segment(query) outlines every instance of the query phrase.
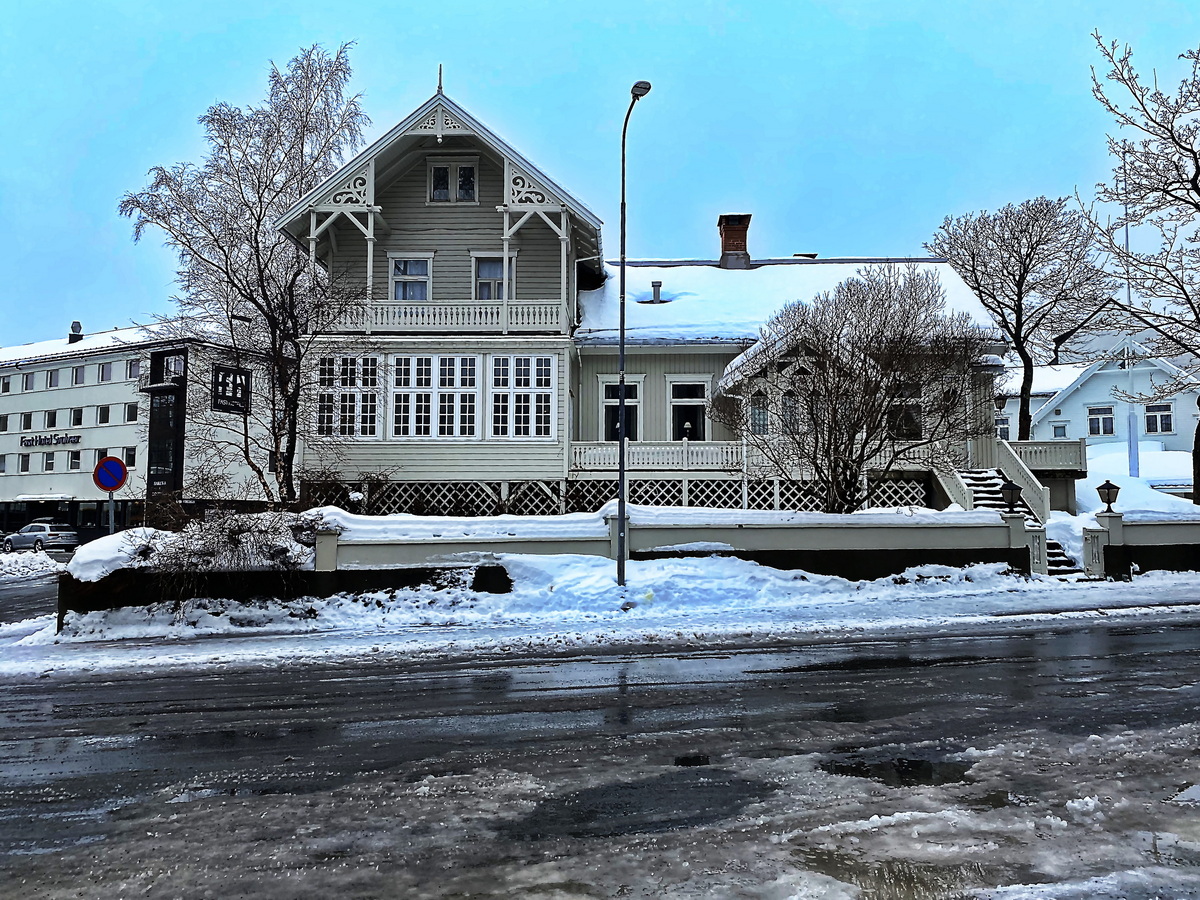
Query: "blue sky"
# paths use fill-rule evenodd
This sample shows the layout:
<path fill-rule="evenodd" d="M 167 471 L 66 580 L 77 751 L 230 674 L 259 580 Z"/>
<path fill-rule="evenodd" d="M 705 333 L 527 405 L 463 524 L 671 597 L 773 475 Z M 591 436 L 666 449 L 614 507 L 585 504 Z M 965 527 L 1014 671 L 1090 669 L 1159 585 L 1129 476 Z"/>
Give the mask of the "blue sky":
<path fill-rule="evenodd" d="M 1138 65 L 1172 85 L 1182 70 L 1177 54 L 1200 43 L 1200 5 L 1193 0 L 1128 2 L 875 2 L 544 2 L 227 2 L 8 3 L 1 24 L 0 174 L 0 346 L 62 336 L 75 318 L 91 333 L 170 311 L 174 260 L 154 232 L 134 245 L 129 222 L 115 213 L 120 195 L 143 186 L 150 166 L 199 159 L 204 149 L 196 118 L 217 100 L 245 104 L 263 97 L 268 59 L 283 64 L 303 45 L 354 41 L 355 81 L 379 135 L 434 92 L 439 62 L 445 65 L 445 90 L 596 211 L 606 223 L 606 250 L 617 252 L 620 126 L 633 80 L 648 79 L 655 87 L 635 111 L 630 130 L 630 256 L 712 257 L 717 249 L 716 217 L 723 212 L 752 212 L 750 250 L 756 257 L 814 251 L 822 255 L 915 255 L 944 217 L 1044 195 L 1089 194 L 1109 172 L 1104 140 L 1110 125 L 1090 94 L 1090 66 L 1099 63 L 1090 32 L 1133 44 Z"/>

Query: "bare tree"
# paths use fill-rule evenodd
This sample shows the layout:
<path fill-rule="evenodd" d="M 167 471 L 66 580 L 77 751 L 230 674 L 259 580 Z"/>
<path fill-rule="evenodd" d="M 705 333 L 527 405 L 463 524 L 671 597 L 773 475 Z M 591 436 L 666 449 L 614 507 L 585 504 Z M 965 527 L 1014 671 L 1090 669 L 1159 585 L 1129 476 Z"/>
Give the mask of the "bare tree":
<path fill-rule="evenodd" d="M 954 465 L 966 439 L 982 436 L 991 426 L 990 395 L 981 399 L 989 408 L 980 416 L 970 371 L 989 347 L 990 338 L 963 313 L 946 313 L 944 292 L 936 273 L 910 265 L 869 267 L 810 301 L 796 301 L 784 307 L 762 329 L 760 341 L 735 361 L 723 379 L 711 413 L 746 441 L 759 469 L 767 474 L 816 482 L 825 512 L 846 513 L 872 503 L 883 478 L 906 463 L 937 467 Z"/>
<path fill-rule="evenodd" d="M 1012 346 L 1023 367 L 1019 392 L 1018 440 L 1029 440 L 1031 425 L 1030 401 L 1035 366 L 1047 361 L 1055 348 L 1054 337 L 1075 327 L 1079 321 L 1092 317 L 1111 295 L 1114 286 L 1100 264 L 1095 242 L 1095 227 L 1087 214 L 1069 207 L 1069 198 L 1052 199 L 1039 197 L 991 213 L 987 211 L 946 218 L 926 248 L 937 256 L 944 257 L 982 302 Z"/>
<path fill-rule="evenodd" d="M 266 500 L 283 505 L 297 500 L 298 450 L 312 416 L 305 406 L 312 366 L 307 363 L 315 342 L 354 303 L 353 289 L 343 286 L 339 277 L 317 272 L 304 252 L 275 229 L 274 222 L 288 207 L 337 169 L 344 155 L 358 149 L 367 120 L 357 96 L 346 94 L 351 72 L 346 44 L 331 55 L 318 45 L 303 50 L 282 70 L 272 64 L 266 101 L 243 109 L 220 102 L 199 118 L 209 148 L 202 162 L 152 168 L 150 186 L 122 198 L 119 212 L 134 219 L 135 241 L 151 226 L 162 230 L 167 245 L 178 251 L 177 331 L 228 347 L 236 365 L 255 366 L 269 382 L 255 397 L 268 405 L 254 418 L 220 426 L 220 447 L 240 454 Z"/>
<path fill-rule="evenodd" d="M 1109 70 L 1102 81 L 1093 69 L 1093 94 L 1125 133 L 1108 136 L 1108 148 L 1115 161 L 1111 183 L 1097 185 L 1098 200 L 1122 206 L 1121 212 L 1100 234 L 1130 290 L 1123 307 L 1135 324 L 1154 333 L 1148 343 L 1152 352 L 1170 358 L 1185 357 L 1185 373 L 1200 374 L 1200 129 L 1200 49 L 1186 51 L 1179 57 L 1190 64 L 1190 71 L 1173 91 L 1159 89 L 1156 75 L 1151 85 L 1145 84 L 1132 64 L 1132 48 L 1105 41 L 1098 32 L 1093 35 Z M 1166 381 L 1142 402 L 1174 395 L 1185 385 L 1179 381 Z M 1193 445 L 1193 485 L 1200 485 L 1200 426 L 1198 422 Z M 1130 249 L 1128 231 L 1134 229 L 1136 246 L 1150 249 Z M 1200 490 L 1193 490 L 1193 502 L 1200 504 Z"/>

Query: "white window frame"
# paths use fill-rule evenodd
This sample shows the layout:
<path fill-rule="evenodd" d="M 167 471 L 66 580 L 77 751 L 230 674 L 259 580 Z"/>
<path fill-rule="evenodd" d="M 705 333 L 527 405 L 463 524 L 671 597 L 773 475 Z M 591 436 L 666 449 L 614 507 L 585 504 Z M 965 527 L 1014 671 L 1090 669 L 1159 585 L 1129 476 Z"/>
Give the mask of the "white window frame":
<path fill-rule="evenodd" d="M 86 366 L 74 366 L 72 369 L 72 386 L 78 386 L 86 384 Z"/>
<path fill-rule="evenodd" d="M 57 429 L 57 420 L 58 410 L 47 410 L 43 412 L 44 427 L 46 430 Z"/>
<path fill-rule="evenodd" d="M 59 369 L 46 370 L 46 375 L 45 384 L 47 389 L 54 389 L 59 387 L 61 378 Z"/>
<path fill-rule="evenodd" d="M 319 437 L 363 441 L 381 440 L 386 422 L 384 405 L 381 401 L 387 384 L 386 366 L 383 357 L 372 354 L 353 356 L 346 354 L 318 356 L 318 385 L 317 389 L 316 428 Z M 328 360 L 333 360 L 332 371 L 327 366 Z"/>
<path fill-rule="evenodd" d="M 124 421 L 126 424 L 131 423 L 136 423 L 138 419 L 138 412 L 139 404 L 136 402 L 126 402 L 124 405 L 125 409 L 124 416 Z"/>
<path fill-rule="evenodd" d="M 30 392 L 35 390 L 35 377 L 36 373 L 32 372 L 22 373 L 22 392 Z"/>
<path fill-rule="evenodd" d="M 674 385 L 679 384 L 701 384 L 704 389 L 704 396 L 700 402 L 703 406 L 704 432 L 703 441 L 712 441 L 712 422 L 709 413 L 709 403 L 712 389 L 711 378 L 701 374 L 665 374 L 668 415 L 667 423 L 668 431 L 667 440 L 674 441 L 674 407 L 679 406 L 696 406 L 698 401 L 694 398 L 674 398 Z"/>
<path fill-rule="evenodd" d="M 112 424 L 112 415 L 111 404 L 101 404 L 96 407 L 96 419 L 95 424 L 98 426 Z"/>
<path fill-rule="evenodd" d="M 56 455 L 55 451 L 48 451 L 43 453 L 43 467 L 42 471 L 46 473 L 51 473 L 55 471 Z"/>
<path fill-rule="evenodd" d="M 141 377 L 141 359 L 132 359 L 126 361 L 126 380 L 135 380 Z"/>
<path fill-rule="evenodd" d="M 1048 423 L 1051 429 L 1051 440 L 1065 440 L 1069 439 L 1069 421 L 1065 420 L 1057 421 L 1052 420 Z M 1057 428 L 1061 428 L 1065 431 L 1062 437 L 1058 437 L 1054 435 L 1054 430 Z"/>
<path fill-rule="evenodd" d="M 488 355 L 486 364 L 487 394 L 486 423 L 488 439 L 509 442 L 553 442 L 557 440 L 558 416 L 558 372 L 560 361 L 558 353 L 543 351 L 528 351 Z M 516 434 L 518 405 L 522 396 L 528 396 L 529 434 Z M 543 396 L 548 396 L 548 433 L 537 435 L 539 410 Z M 496 364 L 498 360 L 508 360 L 508 386 L 496 385 Z M 524 359 L 529 361 L 530 386 L 517 386 L 518 372 Z M 501 408 L 500 397 L 506 397 L 506 428 L 504 434 L 498 430 L 496 418 Z M 539 384 L 541 360 L 549 360 L 548 385 Z"/>
<path fill-rule="evenodd" d="M 619 399 L 605 399 L 605 386 L 619 384 L 619 374 L 597 374 L 600 401 L 598 415 L 598 441 L 615 444 L 617 441 L 608 441 L 605 436 L 606 429 L 605 416 L 606 407 L 619 406 Z M 627 388 L 632 385 L 637 387 L 637 397 L 633 399 L 626 397 L 626 405 L 636 408 L 635 417 L 638 436 L 630 442 L 641 442 L 646 440 L 645 436 L 642 405 L 645 394 L 644 386 L 645 374 L 631 375 L 627 373 L 625 379 Z"/>
<path fill-rule="evenodd" d="M 504 254 L 502 250 L 471 250 L 470 254 L 471 278 L 471 294 L 473 302 L 500 302 L 498 298 L 492 298 L 488 301 L 481 301 L 478 295 L 478 265 L 480 260 L 499 260 L 503 265 L 504 259 Z M 517 262 L 518 250 L 510 249 L 508 256 L 508 301 L 516 294 L 517 275 Z"/>
<path fill-rule="evenodd" d="M 425 206 L 479 206 L 481 190 L 479 160 L 479 156 L 445 156 L 441 157 L 428 157 L 426 161 L 426 183 Z M 457 200 L 459 171 L 459 166 L 473 166 L 475 175 L 475 200 Z M 449 200 L 433 200 L 433 171 L 435 167 L 449 167 Z"/>
<path fill-rule="evenodd" d="M 388 277 L 388 286 L 387 303 L 396 304 L 419 303 L 427 303 L 433 301 L 434 259 L 436 254 L 432 251 L 419 251 L 411 252 L 389 251 L 387 255 Z M 418 282 L 423 280 L 426 285 L 426 297 L 425 301 L 403 300 L 395 300 L 395 285 L 399 282 Z M 427 262 L 428 275 L 424 276 L 395 276 L 394 271 L 394 260 L 423 260 Z"/>
<path fill-rule="evenodd" d="M 33 412 L 29 411 L 20 413 L 20 430 L 23 431 L 33 431 Z"/>
<path fill-rule="evenodd" d="M 107 383 L 113 380 L 113 362 L 97 363 L 97 383 Z"/>
<path fill-rule="evenodd" d="M 1146 434 L 1176 434 L 1174 403 L 1170 401 L 1165 401 L 1160 403 L 1146 404 L 1143 410 L 1143 423 Z M 1163 418 L 1167 419 L 1171 426 L 1168 430 L 1161 427 Z M 1155 431 L 1150 428 L 1151 420 L 1155 422 Z"/>
<path fill-rule="evenodd" d="M 486 355 L 470 352 L 448 353 L 426 352 L 409 352 L 390 357 L 388 439 L 405 442 L 477 442 L 484 438 L 484 420 L 486 392 L 483 381 L 489 371 Z M 443 421 L 443 416 L 449 414 L 449 422 Z M 442 433 L 448 427 L 452 433 Z"/>
<path fill-rule="evenodd" d="M 1006 413 L 998 413 L 995 417 L 995 424 L 996 434 L 999 439 L 1007 441 L 1010 440 L 1011 432 L 1011 417 Z"/>
<path fill-rule="evenodd" d="M 81 460 L 81 455 L 82 451 L 78 450 L 68 451 L 68 471 L 80 471 L 82 467 Z"/>
<path fill-rule="evenodd" d="M 1115 425 L 1115 407 L 1111 404 L 1106 405 L 1088 405 L 1087 410 L 1087 419 L 1088 437 L 1094 437 L 1115 436 L 1116 432 Z M 1106 419 L 1110 427 L 1104 431 L 1104 423 Z M 1107 410 L 1107 412 L 1098 412 L 1102 410 Z M 1096 426 L 1093 431 L 1093 422 Z"/>
<path fill-rule="evenodd" d="M 18 474 L 26 474 L 30 473 L 31 461 L 31 454 L 27 453 L 18 454 Z"/>

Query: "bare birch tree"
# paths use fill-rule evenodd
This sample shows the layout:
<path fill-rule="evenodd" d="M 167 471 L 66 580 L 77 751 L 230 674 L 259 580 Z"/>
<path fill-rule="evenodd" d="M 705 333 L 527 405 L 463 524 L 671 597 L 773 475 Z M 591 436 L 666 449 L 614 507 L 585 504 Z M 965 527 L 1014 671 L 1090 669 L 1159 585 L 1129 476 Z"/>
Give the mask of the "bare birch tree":
<path fill-rule="evenodd" d="M 944 291 L 935 272 L 912 265 L 867 267 L 829 292 L 784 306 L 762 329 L 760 341 L 733 364 L 722 381 L 711 413 L 744 440 L 762 474 L 810 480 L 817 484 L 825 512 L 847 513 L 873 502 L 882 478 L 907 463 L 933 467 L 954 465 L 966 439 L 982 436 L 991 425 L 990 406 L 981 417 L 972 389 L 970 373 L 992 340 L 963 313 L 946 312 Z"/>
<path fill-rule="evenodd" d="M 1049 361 L 1055 336 L 1070 330 L 1094 314 L 1110 297 L 1114 286 L 1101 265 L 1095 242 L 1095 227 L 1086 213 L 1069 207 L 1069 198 L 1052 199 L 1041 196 L 1015 205 L 1009 204 L 994 213 L 985 211 L 946 218 L 926 248 L 935 255 L 944 257 L 982 302 L 1020 360 L 1022 373 L 1019 391 L 1018 440 L 1029 440 L 1031 427 L 1031 395 L 1035 365 Z"/>
<path fill-rule="evenodd" d="M 1200 49 L 1188 50 L 1179 57 L 1191 67 L 1175 89 L 1160 89 L 1156 74 L 1147 85 L 1133 66 L 1131 48 L 1106 41 L 1097 32 L 1093 35 L 1108 69 L 1102 81 L 1093 69 L 1093 94 L 1115 121 L 1119 132 L 1108 137 L 1108 149 L 1114 160 L 1111 182 L 1097 185 L 1098 200 L 1120 206 L 1122 212 L 1100 232 L 1105 249 L 1115 260 L 1114 270 L 1130 285 L 1130 299 L 1122 305 L 1135 324 L 1154 333 L 1149 345 L 1153 353 L 1170 358 L 1185 357 L 1184 372 L 1200 375 L 1200 76 Z M 1173 396 L 1185 384 L 1166 381 L 1142 402 Z M 1193 485 L 1200 485 L 1200 422 L 1193 438 Z M 1126 228 L 1133 230 L 1134 246 L 1150 249 L 1130 249 L 1125 240 Z M 1200 491 L 1193 489 L 1193 502 L 1200 504 Z"/>
<path fill-rule="evenodd" d="M 254 399 L 265 406 L 254 417 L 220 427 L 220 449 L 241 454 L 268 502 L 287 505 L 298 497 L 298 451 L 312 417 L 306 407 L 314 342 L 357 298 L 335 277 L 314 270 L 306 254 L 275 229 L 274 223 L 286 209 L 332 173 L 362 142 L 363 130 L 369 123 L 357 95 L 346 94 L 351 74 L 347 43 L 331 55 L 317 44 L 301 51 L 282 71 L 272 63 L 266 100 L 243 109 L 223 102 L 212 106 L 199 118 L 209 148 L 202 162 L 152 168 L 148 187 L 122 197 L 119 212 L 134 219 L 134 238 L 139 241 L 148 228 L 158 228 L 178 255 L 177 331 L 228 347 L 236 364 L 253 362 L 269 381 Z"/>

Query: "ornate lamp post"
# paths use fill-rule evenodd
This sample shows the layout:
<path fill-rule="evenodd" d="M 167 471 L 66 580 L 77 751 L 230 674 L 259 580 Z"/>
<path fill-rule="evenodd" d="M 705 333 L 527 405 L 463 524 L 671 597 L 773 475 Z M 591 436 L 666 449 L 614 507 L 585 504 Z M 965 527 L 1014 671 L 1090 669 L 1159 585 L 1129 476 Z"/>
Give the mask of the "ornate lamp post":
<path fill-rule="evenodd" d="M 1107 505 L 1105 513 L 1113 513 L 1112 505 L 1117 499 L 1118 494 L 1120 490 L 1119 486 L 1107 479 L 1104 483 L 1097 487 L 1097 491 L 1101 502 Z"/>
<path fill-rule="evenodd" d="M 1007 506 L 1007 511 L 1011 514 L 1015 512 L 1016 505 L 1020 500 L 1022 492 L 1022 488 L 1010 480 L 1006 480 L 999 489 L 1003 501 Z"/>
<path fill-rule="evenodd" d="M 629 120 L 635 104 L 652 89 L 649 81 L 638 81 L 631 87 L 631 101 L 624 120 L 621 139 L 620 254 L 619 295 L 618 406 L 618 505 L 617 582 L 620 587 L 626 584 L 627 526 L 626 499 L 627 491 L 626 464 L 626 407 L 625 352 L 626 324 L 626 137 Z"/>

